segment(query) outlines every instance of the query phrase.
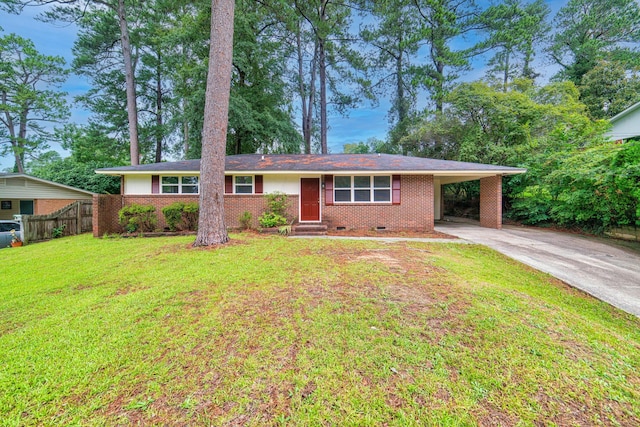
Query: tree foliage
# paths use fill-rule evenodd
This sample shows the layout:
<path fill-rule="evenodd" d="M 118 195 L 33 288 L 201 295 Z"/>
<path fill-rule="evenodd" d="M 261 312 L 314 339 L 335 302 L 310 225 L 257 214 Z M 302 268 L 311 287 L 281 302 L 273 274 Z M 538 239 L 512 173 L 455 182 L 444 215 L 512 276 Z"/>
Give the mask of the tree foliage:
<path fill-rule="evenodd" d="M 14 34 L 0 37 L 0 154 L 5 155 L 9 153 L 13 156 L 16 171 L 21 173 L 25 172 L 25 160 L 37 158 L 38 153 L 49 148 L 49 143 L 56 139 L 51 125 L 65 121 L 69 114 L 64 92 L 56 90 L 66 79 L 68 73 L 64 59 L 58 56 L 50 56 L 39 53 L 31 41 Z"/>
<path fill-rule="evenodd" d="M 583 76 L 595 67 L 598 61 L 615 59 L 630 63 L 638 62 L 632 46 L 640 40 L 640 6 L 636 0 L 568 0 L 567 4 L 561 8 L 554 20 L 556 30 L 549 51 L 551 58 L 562 67 L 559 77 L 568 79 L 581 86 Z"/>
<path fill-rule="evenodd" d="M 86 161 L 80 162 L 71 156 L 63 159 L 57 159 L 46 162 L 29 164 L 28 171 L 31 175 L 51 181 L 70 186 L 101 194 L 120 194 L 120 181 L 119 177 L 96 174 L 95 170 L 101 168 L 110 167 L 114 164 L 97 161 Z"/>
<path fill-rule="evenodd" d="M 583 76 L 580 88 L 581 92 L 581 98 L 587 107 L 589 116 L 594 119 L 600 119 L 611 118 L 640 100 L 640 68 L 634 67 L 629 69 L 618 61 L 609 61 L 601 60 Z"/>
<path fill-rule="evenodd" d="M 503 90 L 507 90 L 508 83 L 517 78 L 525 78 L 533 80 L 540 74 L 533 70 L 533 62 L 535 55 L 535 46 L 543 42 L 550 28 L 546 21 L 550 8 L 541 0 L 536 0 L 530 3 L 524 3 L 520 0 L 507 0 L 502 3 L 489 6 L 480 16 L 478 20 L 484 31 L 489 35 L 474 48 L 480 51 L 489 50 L 494 52 L 493 57 L 488 61 L 489 69 L 488 74 L 496 76 L 503 86 Z"/>

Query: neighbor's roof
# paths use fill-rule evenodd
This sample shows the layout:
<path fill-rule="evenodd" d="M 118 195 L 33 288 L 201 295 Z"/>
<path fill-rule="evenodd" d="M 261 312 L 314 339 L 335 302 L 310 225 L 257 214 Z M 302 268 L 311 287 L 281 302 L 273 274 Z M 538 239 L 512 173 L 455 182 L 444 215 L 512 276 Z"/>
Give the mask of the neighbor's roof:
<path fill-rule="evenodd" d="M 337 154 L 315 155 L 291 154 L 287 155 L 275 154 L 244 154 L 226 157 L 225 172 L 246 173 L 335 173 L 348 172 L 399 173 L 478 173 L 517 174 L 526 172 L 526 169 L 492 165 L 384 154 Z M 200 173 L 200 160 L 184 160 L 186 161 L 169 162 L 98 169 L 96 173 L 116 175 L 141 174 L 156 174 L 182 172 L 191 172 Z"/>
<path fill-rule="evenodd" d="M 640 102 L 634 104 L 618 114 L 608 120 L 612 123 L 614 123 L 618 121 L 624 117 L 632 113 L 639 108 L 640 108 Z"/>
<path fill-rule="evenodd" d="M 92 195 L 97 194 L 90 191 L 62 184 L 56 182 L 43 179 L 32 176 L 27 174 L 21 173 L 0 173 L 0 179 L 24 179 L 28 181 L 32 181 L 63 189 L 69 190 L 81 193 L 88 195 Z"/>

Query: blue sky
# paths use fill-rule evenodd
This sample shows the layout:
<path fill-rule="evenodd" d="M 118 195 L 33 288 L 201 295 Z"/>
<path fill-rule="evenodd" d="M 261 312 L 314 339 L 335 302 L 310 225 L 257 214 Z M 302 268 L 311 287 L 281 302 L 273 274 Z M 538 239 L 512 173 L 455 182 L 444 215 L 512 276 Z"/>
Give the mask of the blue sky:
<path fill-rule="evenodd" d="M 40 53 L 51 55 L 58 55 L 64 57 L 69 65 L 72 60 L 72 47 L 76 37 L 77 28 L 72 24 L 58 25 L 36 21 L 35 16 L 43 10 L 38 7 L 27 7 L 21 15 L 9 15 L 4 12 L 0 12 L 0 27 L 5 31 L 1 34 L 15 33 L 25 38 L 31 39 Z M 355 143 L 373 138 L 385 139 L 389 126 L 387 115 L 389 104 L 388 100 L 383 98 L 375 108 L 365 103 L 357 109 L 350 111 L 348 116 L 330 115 L 328 140 L 330 152 L 341 152 L 344 144 L 349 143 Z M 61 89 L 68 93 L 68 99 L 72 109 L 71 123 L 86 123 L 89 113 L 73 102 L 73 97 L 88 91 L 89 83 L 83 78 L 72 75 Z M 478 58 L 474 64 L 474 69 L 461 79 L 469 81 L 481 78 L 483 73 L 483 58 Z M 0 157 L 0 170 L 13 166 L 13 161 L 10 156 Z M 552 10 L 552 16 L 565 1 L 546 1 Z M 52 149 L 60 152 L 64 158 L 67 154 L 58 146 L 52 145 Z M 425 97 L 422 95 L 423 103 L 419 107 L 425 107 Z"/>

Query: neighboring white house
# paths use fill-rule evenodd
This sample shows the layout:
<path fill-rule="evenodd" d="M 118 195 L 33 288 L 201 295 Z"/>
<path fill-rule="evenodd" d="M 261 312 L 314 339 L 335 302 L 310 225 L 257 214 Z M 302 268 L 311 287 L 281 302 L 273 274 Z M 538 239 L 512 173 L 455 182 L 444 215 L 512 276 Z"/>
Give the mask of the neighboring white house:
<path fill-rule="evenodd" d="M 621 141 L 635 137 L 640 136 L 640 101 L 615 116 L 609 120 L 612 126 L 610 130 L 604 135 L 615 141 Z"/>

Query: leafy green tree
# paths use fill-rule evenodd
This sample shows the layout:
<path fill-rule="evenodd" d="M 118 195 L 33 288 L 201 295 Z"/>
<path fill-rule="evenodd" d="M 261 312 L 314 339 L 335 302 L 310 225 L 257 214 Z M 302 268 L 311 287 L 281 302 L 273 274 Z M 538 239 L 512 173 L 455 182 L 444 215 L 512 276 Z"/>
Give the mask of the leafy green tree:
<path fill-rule="evenodd" d="M 393 154 L 400 154 L 399 146 L 395 143 L 389 142 L 373 137 L 364 142 L 352 143 L 343 144 L 343 153 L 358 154 L 378 153 Z"/>
<path fill-rule="evenodd" d="M 292 48 L 281 42 L 287 32 L 269 8 L 244 0 L 236 3 L 234 48 L 227 142 L 227 153 L 232 154 L 262 152 L 283 153 L 294 153 L 300 151 L 301 139 L 294 125 L 292 110 L 292 103 L 287 81 L 283 79 L 287 57 Z M 182 140 L 183 151 L 188 158 L 198 158 L 201 154 L 200 136 L 203 128 L 203 121 L 208 54 L 207 50 L 210 14 L 210 8 L 200 1 L 181 6 L 181 12 L 172 17 L 166 38 L 175 45 L 175 54 L 167 59 L 173 71 L 169 77 L 173 95 L 171 106 L 174 110 L 171 121 L 175 139 Z"/>
<path fill-rule="evenodd" d="M 129 147 L 126 140 L 116 139 L 111 136 L 108 129 L 95 122 L 91 122 L 87 125 L 83 125 L 69 124 L 58 130 L 57 135 L 60 140 L 62 148 L 71 152 L 71 155 L 76 162 L 81 163 L 87 163 L 96 162 L 107 165 L 106 167 L 125 165 L 129 160 Z"/>
<path fill-rule="evenodd" d="M 262 7 L 251 1 L 236 1 L 237 9 L 235 24 L 233 72 L 229 118 L 229 128 L 227 152 L 233 154 L 262 152 L 267 153 L 299 153 L 302 143 L 302 139 L 296 129 L 290 112 L 292 107 L 286 83 L 283 79 L 288 54 L 292 53 L 290 48 L 279 40 L 284 32 L 281 25 L 273 16 L 267 15 Z"/>
<path fill-rule="evenodd" d="M 618 61 L 607 61 L 601 60 L 588 72 L 583 76 L 580 88 L 581 94 L 581 99 L 587 107 L 590 117 L 594 119 L 606 119 L 614 116 L 640 100 L 640 73 L 638 68 L 628 69 Z"/>
<path fill-rule="evenodd" d="M 31 41 L 14 34 L 0 37 L 0 154 L 5 155 L 9 153 L 13 156 L 16 172 L 25 173 L 25 159 L 37 157 L 39 152 L 48 148 L 48 142 L 56 140 L 54 132 L 50 127 L 52 123 L 60 123 L 67 119 L 69 112 L 64 93 L 56 90 L 66 79 L 68 74 L 64 59 L 58 56 L 51 56 L 40 54 Z"/>
<path fill-rule="evenodd" d="M 96 174 L 95 170 L 101 168 L 114 166 L 113 164 L 96 161 L 78 162 L 74 157 L 70 157 L 63 159 L 55 159 L 47 162 L 31 163 L 28 166 L 29 173 L 40 178 L 71 186 L 93 192 L 103 194 L 120 194 L 120 181 L 119 177 Z"/>
<path fill-rule="evenodd" d="M 370 146 L 366 143 L 362 142 L 357 142 L 359 143 L 350 143 L 344 144 L 343 148 L 343 152 L 347 154 L 367 154 L 371 152 L 370 150 Z"/>
<path fill-rule="evenodd" d="M 637 55 L 633 47 L 640 39 L 640 6 L 636 0 L 569 0 L 565 6 L 561 8 L 554 20 L 556 30 L 549 51 L 552 59 L 563 68 L 558 77 L 569 79 L 580 87 L 584 75 L 594 68 L 601 59 L 618 60 L 633 64 L 637 62 Z"/>
<path fill-rule="evenodd" d="M 515 196 L 514 205 L 511 215 L 531 224 L 551 222 L 568 227 L 579 227 L 590 231 L 601 232 L 611 227 L 626 225 L 640 225 L 640 191 L 637 184 L 640 179 L 640 145 L 636 141 L 623 145 L 619 145 L 595 136 L 583 147 L 579 149 L 569 147 L 548 156 L 535 171 L 537 179 Z"/>

